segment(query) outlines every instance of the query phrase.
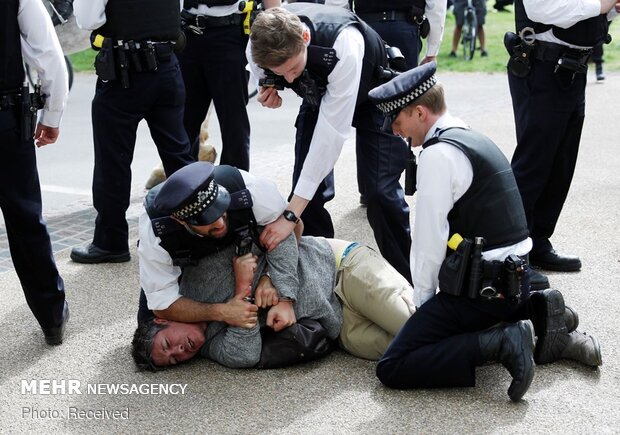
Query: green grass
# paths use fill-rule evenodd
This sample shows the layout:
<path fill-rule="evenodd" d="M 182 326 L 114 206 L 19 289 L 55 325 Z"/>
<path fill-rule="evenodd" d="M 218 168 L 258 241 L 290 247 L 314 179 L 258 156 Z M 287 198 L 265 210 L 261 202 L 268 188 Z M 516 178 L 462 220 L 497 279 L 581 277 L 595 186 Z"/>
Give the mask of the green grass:
<path fill-rule="evenodd" d="M 467 72 L 497 72 L 504 73 L 508 55 L 503 45 L 503 36 L 508 31 L 514 31 L 514 13 L 497 13 L 492 7 L 494 0 L 489 0 L 488 5 L 488 11 L 484 28 L 486 34 L 488 57 L 483 59 L 478 51 L 472 61 L 465 61 L 462 56 L 462 47 L 459 43 L 457 51 L 458 58 L 450 58 L 448 55 L 451 49 L 453 31 L 455 26 L 454 16 L 449 10 L 446 18 L 445 31 L 438 59 L 438 64 L 443 71 Z M 604 46 L 605 71 L 620 71 L 620 24 L 615 24 L 609 29 L 613 39 L 612 43 Z M 75 71 L 94 71 L 94 63 L 95 51 L 89 49 L 69 56 Z M 425 54 L 425 49 L 421 52 Z"/>
<path fill-rule="evenodd" d="M 490 57 L 482 58 L 478 50 L 473 60 L 467 62 L 463 58 L 463 50 L 460 44 L 457 49 L 457 58 L 448 57 L 451 49 L 453 32 L 455 27 L 455 18 L 450 10 L 447 14 L 444 35 L 437 61 L 440 68 L 444 71 L 467 72 L 505 72 L 508 54 L 503 44 L 504 33 L 515 30 L 514 13 L 496 12 L 493 8 L 494 0 L 489 0 L 487 6 L 487 14 L 484 27 L 486 38 L 487 51 Z M 604 46 L 605 71 L 620 71 L 620 24 L 615 24 L 610 27 L 613 42 Z M 509 5 L 508 9 L 512 11 L 513 7 Z M 426 53 L 424 47 L 422 54 Z"/>
<path fill-rule="evenodd" d="M 94 59 L 96 55 L 95 51 L 91 49 L 88 49 L 81 52 L 69 55 L 71 61 L 75 72 L 94 72 Z"/>

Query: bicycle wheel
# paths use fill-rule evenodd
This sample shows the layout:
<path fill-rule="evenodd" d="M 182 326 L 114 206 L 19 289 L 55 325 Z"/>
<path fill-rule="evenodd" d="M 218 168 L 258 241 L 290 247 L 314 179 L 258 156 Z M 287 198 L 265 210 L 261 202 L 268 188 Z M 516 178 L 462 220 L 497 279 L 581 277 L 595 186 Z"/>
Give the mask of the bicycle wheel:
<path fill-rule="evenodd" d="M 477 21 L 474 8 L 467 8 L 465 12 L 464 22 L 462 31 L 463 33 L 462 42 L 464 59 L 469 61 L 473 59 L 475 51 L 476 45 L 476 41 Z"/>

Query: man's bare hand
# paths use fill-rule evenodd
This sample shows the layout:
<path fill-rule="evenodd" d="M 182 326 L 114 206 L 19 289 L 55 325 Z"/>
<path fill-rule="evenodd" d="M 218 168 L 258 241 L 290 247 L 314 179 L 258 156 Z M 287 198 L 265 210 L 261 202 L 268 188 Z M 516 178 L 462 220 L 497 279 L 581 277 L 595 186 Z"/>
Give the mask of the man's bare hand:
<path fill-rule="evenodd" d="M 279 108 L 282 103 L 282 99 L 279 95 L 277 89 L 270 87 L 261 87 L 257 96 L 257 100 L 262 106 L 270 108 Z"/>
<path fill-rule="evenodd" d="M 288 237 L 292 233 L 295 228 L 296 224 L 287 220 L 281 215 L 277 220 L 267 225 L 261 234 L 259 239 L 261 243 L 269 252 L 276 248 L 278 244 Z"/>
<path fill-rule="evenodd" d="M 425 56 L 420 63 L 420 65 L 422 65 L 428 63 L 432 61 L 436 61 L 436 56 Z"/>
<path fill-rule="evenodd" d="M 258 317 L 258 307 L 255 305 L 244 301 L 243 298 L 248 294 L 239 294 L 234 297 L 224 304 L 223 314 L 222 312 L 223 321 L 230 325 L 249 329 L 256 326 Z"/>
<path fill-rule="evenodd" d="M 36 128 L 34 137 L 36 146 L 41 147 L 56 142 L 59 135 L 59 128 L 51 127 L 38 123 Z"/>
<path fill-rule="evenodd" d="M 281 301 L 278 305 L 272 306 L 268 312 L 266 324 L 277 332 L 296 323 L 296 318 L 293 306 L 293 302 Z"/>
<path fill-rule="evenodd" d="M 258 307 L 262 308 L 266 308 L 272 306 L 277 305 L 279 301 L 279 295 L 271 280 L 269 276 L 263 275 L 260 279 L 257 286 L 255 293 L 255 303 Z"/>
<path fill-rule="evenodd" d="M 255 273 L 257 269 L 258 257 L 250 253 L 242 256 L 234 257 L 233 262 L 233 267 L 235 279 L 235 293 L 241 290 L 245 291 L 246 288 L 252 285 Z"/>

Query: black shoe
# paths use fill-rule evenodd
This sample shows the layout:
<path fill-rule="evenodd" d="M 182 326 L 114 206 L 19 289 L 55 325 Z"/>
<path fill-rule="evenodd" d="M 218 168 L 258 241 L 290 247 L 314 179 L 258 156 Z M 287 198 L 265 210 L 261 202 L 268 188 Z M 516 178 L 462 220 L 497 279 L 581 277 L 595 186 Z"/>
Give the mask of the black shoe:
<path fill-rule="evenodd" d="M 130 260 L 130 255 L 128 251 L 124 252 L 114 252 L 102 249 L 91 243 L 85 247 L 72 248 L 70 257 L 74 262 L 87 264 L 106 263 L 104 262 L 115 263 L 126 262 Z"/>
<path fill-rule="evenodd" d="M 605 76 L 603 72 L 603 70 L 602 63 L 596 63 L 595 67 L 596 73 L 596 77 L 597 81 L 601 81 L 605 80 Z"/>
<path fill-rule="evenodd" d="M 545 270 L 565 272 L 575 272 L 580 270 L 582 265 L 580 259 L 575 256 L 565 256 L 558 254 L 553 248 L 551 250 L 545 253 L 539 254 L 529 253 L 529 260 L 531 265 Z"/>
<path fill-rule="evenodd" d="M 535 373 L 535 365 L 533 354 L 535 342 L 534 333 L 534 325 L 528 320 L 522 321 L 506 326 L 495 327 L 479 334 L 479 344 L 483 361 L 499 361 L 509 372 L 513 378 L 507 393 L 512 401 L 519 401 L 529 388 Z"/>
<path fill-rule="evenodd" d="M 484 50 L 481 50 L 481 57 L 488 57 L 488 51 Z"/>
<path fill-rule="evenodd" d="M 363 207 L 367 207 L 368 205 L 368 201 L 367 197 L 363 194 L 360 194 L 360 206 Z"/>
<path fill-rule="evenodd" d="M 456 58 L 457 56 L 456 52 L 455 51 L 451 51 L 448 56 L 451 58 Z"/>
<path fill-rule="evenodd" d="M 536 347 L 534 353 L 534 359 L 537 364 L 543 364 L 553 362 L 560 359 L 565 346 L 568 333 L 565 316 L 565 306 L 562 294 L 558 290 L 550 289 L 540 291 L 534 291 L 530 293 L 530 301 L 532 308 L 532 315 L 531 319 L 534 325 L 537 338 Z"/>
<path fill-rule="evenodd" d="M 65 300 L 64 304 L 62 316 L 62 320 L 59 326 L 55 327 L 47 328 L 42 328 L 44 334 L 45 340 L 48 345 L 58 345 L 62 344 L 66 325 L 69 319 L 69 311 L 68 304 Z"/>
<path fill-rule="evenodd" d="M 530 288 L 532 291 L 539 290 L 544 290 L 550 287 L 548 277 L 533 269 L 529 269 L 530 283 Z"/>

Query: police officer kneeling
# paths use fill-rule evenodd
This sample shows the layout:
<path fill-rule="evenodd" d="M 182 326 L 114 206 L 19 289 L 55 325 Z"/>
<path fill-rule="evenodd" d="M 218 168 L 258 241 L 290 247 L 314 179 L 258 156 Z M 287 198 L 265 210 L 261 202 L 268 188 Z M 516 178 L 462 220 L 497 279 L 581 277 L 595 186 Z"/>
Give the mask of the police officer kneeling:
<path fill-rule="evenodd" d="M 258 241 L 257 225 L 263 226 L 275 220 L 285 211 L 286 203 L 273 182 L 227 165 L 214 166 L 206 162 L 195 162 L 179 170 L 162 183 L 151 190 L 145 199 L 145 212 L 140 216 L 139 225 L 140 242 L 138 249 L 142 292 L 138 320 L 143 321 L 154 315 L 165 319 L 185 322 L 220 321 L 231 325 L 249 328 L 255 326 L 257 306 L 234 298 L 224 304 L 207 304 L 182 296 L 179 287 L 179 280 L 186 266 L 197 264 L 199 260 L 235 243 L 240 248 Z"/>
<path fill-rule="evenodd" d="M 600 347 L 596 338 L 575 332 L 577 318 L 573 310 L 566 310 L 561 292 L 554 290 L 530 293 L 528 269 L 525 258 L 532 245 L 516 183 L 507 159 L 491 140 L 467 128 L 466 124 L 447 113 L 442 87 L 435 77 L 436 64 L 432 62 L 402 74 L 388 83 L 372 90 L 368 95 L 386 115 L 386 126 L 390 124 L 395 133 L 410 140 L 414 147 L 423 146 L 419 161 L 417 185 L 418 193 L 412 248 L 412 275 L 414 286 L 414 302 L 419 308 L 405 324 L 377 365 L 376 374 L 386 386 L 398 388 L 461 387 L 475 385 L 475 367 L 487 361 L 499 361 L 507 368 L 513 378 L 507 395 L 516 402 L 525 394 L 534 376 L 535 363 L 551 362 L 560 358 L 572 358 L 592 366 L 601 365 Z M 489 329 L 501 321 L 509 324 Z M 539 338 L 535 349 L 535 333 Z"/>

